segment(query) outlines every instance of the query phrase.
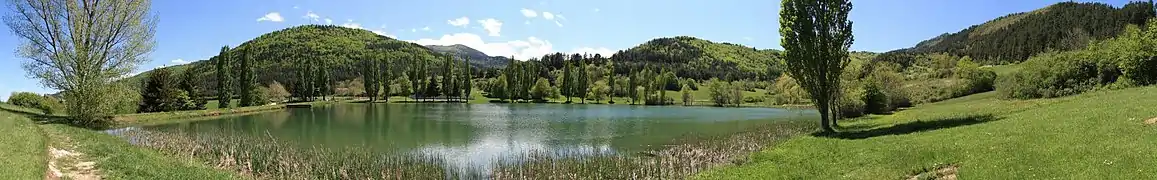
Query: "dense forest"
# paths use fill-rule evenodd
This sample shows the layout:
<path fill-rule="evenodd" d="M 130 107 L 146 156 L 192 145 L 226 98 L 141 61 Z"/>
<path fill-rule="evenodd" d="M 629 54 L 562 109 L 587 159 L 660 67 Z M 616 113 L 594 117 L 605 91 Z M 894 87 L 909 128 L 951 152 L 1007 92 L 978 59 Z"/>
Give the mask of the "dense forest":
<path fill-rule="evenodd" d="M 931 53 L 942 53 L 955 56 L 968 56 L 984 64 L 999 64 L 1021 62 L 1036 54 L 1051 51 L 1064 51 L 1082 49 L 1092 41 L 1110 38 L 1120 34 L 1126 25 L 1143 25 L 1147 19 L 1154 17 L 1154 5 L 1150 2 L 1131 2 L 1119 8 L 1103 3 L 1063 2 L 1029 12 L 1017 13 L 998 18 L 979 25 L 975 25 L 959 32 L 946 34 L 919 43 L 915 47 L 888 52 L 878 57 L 876 61 L 888 61 L 907 67 L 913 63 L 916 56 Z"/>
<path fill-rule="evenodd" d="M 679 36 L 666 38 L 658 38 L 629 49 L 615 53 L 611 58 L 620 65 L 615 71 L 619 73 L 623 73 L 630 69 L 651 68 L 664 68 L 671 69 L 680 77 L 686 77 L 701 80 L 706 80 L 712 78 L 718 78 L 732 80 L 737 80 L 753 78 L 763 80 L 770 80 L 778 77 L 780 73 L 778 55 L 779 50 L 762 50 L 731 43 L 718 43 L 687 36 Z"/>

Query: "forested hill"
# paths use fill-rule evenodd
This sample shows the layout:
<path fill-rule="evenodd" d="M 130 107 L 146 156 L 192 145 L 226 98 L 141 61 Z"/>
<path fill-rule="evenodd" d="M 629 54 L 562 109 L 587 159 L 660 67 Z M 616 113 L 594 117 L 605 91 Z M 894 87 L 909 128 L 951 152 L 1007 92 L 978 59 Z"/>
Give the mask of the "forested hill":
<path fill-rule="evenodd" d="M 1116 36 L 1129 24 L 1144 24 L 1147 19 L 1155 16 L 1152 2 L 1132 2 L 1119 8 L 1101 3 L 1087 3 L 1063 2 L 1029 12 L 1017 13 L 998 18 L 979 25 L 972 26 L 959 32 L 946 34 L 921 42 L 914 47 L 895 51 L 889 53 L 945 53 L 958 56 L 968 56 L 988 63 L 1011 62 L 1020 62 L 1035 54 L 1052 50 L 1073 50 L 1085 47 L 1090 41 L 1101 40 Z"/>
<path fill-rule="evenodd" d="M 322 66 L 333 71 L 333 78 L 338 81 L 353 79 L 358 76 L 360 60 L 368 58 L 373 59 L 395 59 L 435 61 L 441 59 L 441 54 L 432 51 L 426 47 L 413 43 L 394 39 L 376 34 L 367 30 L 328 25 L 304 25 L 280 30 L 268 33 L 246 42 L 237 47 L 232 47 L 225 53 L 233 58 L 234 67 L 238 67 L 239 60 L 247 50 L 255 61 L 253 66 L 258 76 L 258 81 L 263 84 L 275 81 L 286 83 L 294 77 L 294 68 L 299 68 L 303 66 Z M 202 86 L 210 90 L 215 89 L 214 61 L 221 58 L 215 56 L 209 60 L 195 62 L 188 65 L 179 67 L 186 68 L 199 72 L 198 79 L 202 80 Z M 127 78 L 123 81 L 136 82 L 144 76 L 151 73 L 146 72 Z M 392 63 L 399 66 L 405 63 Z"/>
<path fill-rule="evenodd" d="M 501 68 L 506 66 L 509 62 L 509 58 L 500 56 L 491 56 L 467 46 L 459 44 L 446 46 L 438 45 L 432 45 L 424 46 L 431 50 L 440 53 L 448 53 L 455 57 L 466 57 L 470 59 L 470 63 L 473 67 L 482 68 Z"/>
<path fill-rule="evenodd" d="M 699 79 L 709 79 L 715 77 L 726 79 L 748 79 L 752 78 L 767 80 L 777 77 L 780 73 L 778 56 L 779 50 L 761 50 L 736 44 L 726 43 L 719 43 L 687 36 L 678 36 L 653 39 L 634 47 L 616 53 L 611 57 L 616 64 L 616 71 L 626 71 L 645 67 L 656 69 L 664 68 L 676 72 L 677 76 Z"/>

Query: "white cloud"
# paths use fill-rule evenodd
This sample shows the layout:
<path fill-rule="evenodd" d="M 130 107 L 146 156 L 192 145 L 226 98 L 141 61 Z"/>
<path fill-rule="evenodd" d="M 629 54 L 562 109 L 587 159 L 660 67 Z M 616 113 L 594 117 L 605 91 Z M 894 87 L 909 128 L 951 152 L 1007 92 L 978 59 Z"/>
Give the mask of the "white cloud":
<path fill-rule="evenodd" d="M 311 11 L 307 11 L 307 13 L 302 17 L 308 19 L 312 22 L 318 22 L 320 18 L 321 17 L 317 14 Z"/>
<path fill-rule="evenodd" d="M 299 6 L 293 6 L 293 9 L 299 9 Z"/>
<path fill-rule="evenodd" d="M 423 27 L 421 30 L 424 31 L 429 31 L 432 29 L 428 26 Z"/>
<path fill-rule="evenodd" d="M 328 24 L 332 24 L 332 22 L 333 24 L 332 19 L 327 18 L 323 20 L 326 22 L 324 23 Z"/>
<path fill-rule="evenodd" d="M 172 60 L 171 63 L 173 63 L 175 65 L 186 64 L 191 62 L 182 59 L 178 58 L 179 59 Z"/>
<path fill-rule="evenodd" d="M 350 20 L 345 23 L 341 24 L 340 26 L 349 28 L 360 29 L 364 29 L 361 25 L 361 24 L 354 22 L 351 20 Z"/>
<path fill-rule="evenodd" d="M 563 24 L 562 24 L 558 21 L 557 20 L 553 22 L 559 27 L 563 27 Z"/>
<path fill-rule="evenodd" d="M 257 19 L 258 22 L 265 21 L 280 22 L 284 21 L 284 20 L 278 12 L 272 12 L 267 14 L 262 17 Z"/>
<path fill-rule="evenodd" d="M 528 25 L 532 23 L 529 21 L 526 21 L 523 23 Z"/>
<path fill-rule="evenodd" d="M 340 25 L 340 26 L 348 28 L 361 29 L 368 30 L 376 34 L 389 37 L 392 38 L 396 38 L 396 36 L 394 35 L 389 34 L 384 31 L 386 25 L 382 25 L 381 28 L 376 29 L 372 29 L 364 27 L 359 23 L 355 22 L 352 20 L 347 20 L 347 22 Z"/>
<path fill-rule="evenodd" d="M 409 42 L 425 45 L 447 45 L 462 44 L 478 50 L 492 56 L 513 56 L 517 59 L 524 60 L 534 57 L 541 57 L 542 55 L 555 52 L 550 41 L 543 40 L 535 37 L 529 37 L 524 40 L 518 40 L 503 42 L 486 42 L 482 40 L 481 36 L 470 33 L 457 33 L 453 34 L 444 35 L 439 39 L 428 39 L 410 40 Z"/>
<path fill-rule="evenodd" d="M 592 11 L 596 12 L 600 12 L 602 10 L 598 8 L 596 8 Z"/>
<path fill-rule="evenodd" d="M 447 23 L 453 26 L 466 27 L 470 22 L 469 18 L 467 17 L 463 17 L 455 19 L 446 21 L 449 22 Z"/>
<path fill-rule="evenodd" d="M 570 53 L 572 54 L 576 53 L 583 54 L 592 54 L 590 55 L 598 54 L 602 55 L 604 57 L 608 57 L 614 54 L 616 52 L 615 51 L 602 47 L 597 48 L 583 47 L 581 48 L 577 48 L 571 51 Z"/>
<path fill-rule="evenodd" d="M 500 36 L 502 22 L 499 21 L 492 18 L 491 18 L 483 20 L 479 20 L 478 23 L 482 25 L 485 30 L 487 31 L 489 36 Z"/>
<path fill-rule="evenodd" d="M 555 16 L 560 19 L 565 20 L 566 20 L 566 17 L 561 14 L 556 14 Z"/>
<path fill-rule="evenodd" d="M 412 32 L 416 32 L 418 30 L 416 28 L 412 28 L 410 31 Z"/>
<path fill-rule="evenodd" d="M 542 14 L 543 18 L 549 20 L 553 20 L 555 18 L 554 14 L 553 14 L 549 12 L 544 12 L 546 11 L 542 12 Z"/>
<path fill-rule="evenodd" d="M 537 13 L 533 10 L 528 9 L 524 8 L 519 11 L 521 12 L 523 16 L 530 18 L 532 18 L 537 17 Z"/>

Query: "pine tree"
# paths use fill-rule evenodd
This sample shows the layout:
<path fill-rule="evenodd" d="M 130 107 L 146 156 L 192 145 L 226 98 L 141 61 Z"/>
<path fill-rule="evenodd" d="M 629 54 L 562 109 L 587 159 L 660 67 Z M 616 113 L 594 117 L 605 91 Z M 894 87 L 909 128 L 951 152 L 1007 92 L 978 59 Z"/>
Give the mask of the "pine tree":
<path fill-rule="evenodd" d="M 186 108 L 186 110 L 196 110 L 205 109 L 205 103 L 204 99 L 199 97 L 199 88 L 197 85 L 197 80 L 196 75 L 197 71 L 191 68 L 184 71 L 182 75 L 181 80 L 180 89 L 184 91 L 191 100 L 192 100 L 193 104 L 191 107 Z"/>
<path fill-rule="evenodd" d="M 232 99 L 233 81 L 231 66 L 232 60 L 231 55 L 227 53 L 229 49 L 228 45 L 221 48 L 218 56 L 213 60 L 216 64 L 217 92 L 218 108 L 224 109 L 229 108 Z"/>

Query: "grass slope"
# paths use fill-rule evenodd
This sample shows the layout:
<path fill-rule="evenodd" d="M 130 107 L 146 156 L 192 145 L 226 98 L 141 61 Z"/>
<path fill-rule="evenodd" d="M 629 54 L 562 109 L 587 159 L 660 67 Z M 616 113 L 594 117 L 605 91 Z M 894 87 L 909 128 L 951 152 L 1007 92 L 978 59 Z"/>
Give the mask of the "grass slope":
<path fill-rule="evenodd" d="M 697 175 L 698 179 L 896 179 L 945 164 L 953 164 L 959 167 L 958 178 L 970 179 L 1156 179 L 1157 173 L 1157 143 L 1157 127 L 1143 125 L 1142 121 L 1157 116 L 1157 86 L 1119 90 L 1094 92 L 1064 98 L 1029 100 L 999 100 L 994 93 L 979 94 L 941 102 L 923 105 L 891 115 L 867 117 L 842 123 L 848 133 L 835 137 L 801 136 L 752 155 L 752 161 L 741 165 L 719 168 Z"/>
<path fill-rule="evenodd" d="M 77 151 L 82 153 L 86 161 L 94 161 L 102 177 L 106 179 L 238 179 L 232 172 L 208 167 L 191 159 L 182 159 L 170 157 L 153 150 L 139 147 L 133 145 L 123 139 L 103 132 L 57 124 L 40 126 L 46 133 L 54 137 L 64 137 L 56 140 L 75 145 Z"/>
<path fill-rule="evenodd" d="M 4 111 L 0 111 L 0 131 L 3 135 L 0 138 L 0 176 L 6 179 L 39 179 L 44 177 L 47 166 L 47 160 L 46 141 L 43 132 L 29 119 L 18 114 Z"/>

